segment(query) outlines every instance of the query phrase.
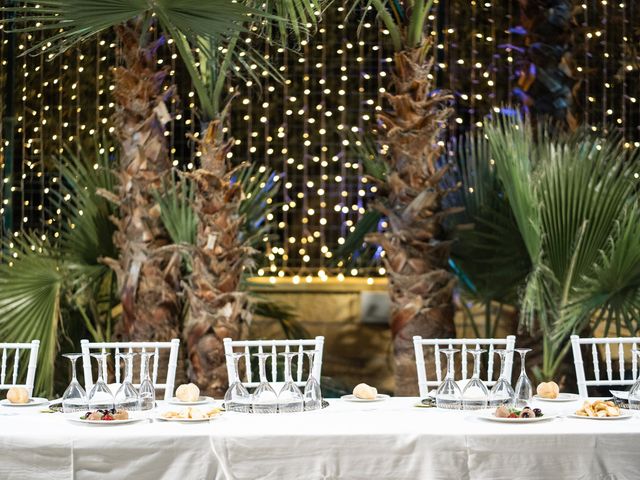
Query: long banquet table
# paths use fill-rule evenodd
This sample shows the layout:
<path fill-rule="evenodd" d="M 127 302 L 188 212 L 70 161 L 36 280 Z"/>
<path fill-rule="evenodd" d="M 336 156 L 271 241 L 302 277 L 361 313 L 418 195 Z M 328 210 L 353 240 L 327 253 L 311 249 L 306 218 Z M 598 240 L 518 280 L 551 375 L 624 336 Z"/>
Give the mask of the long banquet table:
<path fill-rule="evenodd" d="M 393 398 L 387 401 L 367 404 L 330 400 L 330 407 L 319 411 L 296 414 L 256 415 L 228 413 L 209 423 L 193 424 L 154 422 L 104 426 L 79 425 L 68 421 L 61 414 L 41 413 L 38 407 L 0 407 L 0 479 L 15 480 L 98 479 L 177 480 L 206 479 L 253 480 L 350 479 L 354 480 L 387 479 L 598 479 L 615 480 L 640 478 L 640 417 L 609 421 L 584 420 L 561 417 L 551 421 L 528 424 L 499 424 L 478 418 L 471 412 L 454 412 L 415 407 L 416 398 Z M 545 413 L 571 413 L 581 402 L 554 404 L 533 402 L 532 406 L 543 406 Z"/>

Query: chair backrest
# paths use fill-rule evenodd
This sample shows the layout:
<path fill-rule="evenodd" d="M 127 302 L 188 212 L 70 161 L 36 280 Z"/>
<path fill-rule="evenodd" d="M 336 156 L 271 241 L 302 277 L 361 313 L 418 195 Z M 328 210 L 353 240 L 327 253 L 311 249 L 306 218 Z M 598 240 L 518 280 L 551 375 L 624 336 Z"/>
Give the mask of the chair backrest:
<path fill-rule="evenodd" d="M 446 371 L 446 359 L 441 358 L 440 349 L 445 348 L 458 348 L 462 351 L 456 354 L 461 360 L 461 378 L 455 378 L 465 380 L 471 377 L 473 373 L 472 368 L 468 368 L 467 359 L 467 349 L 484 348 L 488 351 L 482 357 L 487 359 L 486 380 L 482 379 L 488 387 L 494 386 L 499 376 L 499 365 L 494 368 L 494 349 L 499 348 L 504 348 L 512 351 L 506 356 L 505 369 L 505 374 L 510 380 L 513 363 L 513 350 L 515 346 L 515 336 L 511 335 L 503 339 L 424 339 L 420 336 L 413 337 L 420 394 L 421 398 L 425 398 L 428 394 L 429 390 L 438 386 L 444 378 L 443 367 Z M 425 346 L 433 348 L 436 379 L 427 379 L 424 350 Z"/>
<path fill-rule="evenodd" d="M 305 363 L 308 364 L 308 360 L 303 352 L 307 350 L 317 350 L 314 360 L 313 375 L 320 384 L 321 380 L 322 357 L 324 341 L 324 336 L 318 336 L 314 339 L 302 340 L 243 340 L 235 341 L 230 338 L 223 339 L 225 354 L 236 353 L 243 353 L 244 357 L 240 360 L 245 366 L 245 377 L 240 379 L 245 387 L 252 388 L 259 385 L 259 378 L 254 378 L 251 366 L 251 353 L 270 353 L 270 358 L 271 365 L 266 365 L 267 379 L 272 383 L 284 382 L 284 376 L 278 378 L 278 352 L 298 352 L 297 356 L 293 358 L 291 372 L 294 382 L 300 387 L 304 386 L 307 379 L 303 377 L 303 370 Z M 226 356 L 227 371 L 230 379 L 236 376 L 234 361 Z"/>
<path fill-rule="evenodd" d="M 37 365 L 37 360 L 40 340 L 34 340 L 29 343 L 0 343 L 0 349 L 2 353 L 0 371 L 0 390 L 7 390 L 15 386 L 20 386 L 25 387 L 28 391 L 30 396 L 32 396 Z M 21 352 L 29 350 L 29 357 L 27 367 L 27 372 L 24 383 L 19 383 L 21 378 L 19 369 Z M 8 363 L 12 363 L 10 376 L 8 376 L 7 368 Z"/>
<path fill-rule="evenodd" d="M 85 384 L 88 393 L 94 383 L 93 379 L 91 353 L 111 353 L 108 362 L 114 362 L 115 383 L 119 383 L 124 379 L 125 373 L 123 362 L 117 360 L 117 354 L 123 354 L 131 352 L 137 353 L 144 352 L 151 352 L 155 354 L 150 361 L 149 366 L 151 380 L 156 389 L 164 390 L 164 399 L 169 401 L 173 396 L 176 370 L 178 361 L 180 339 L 173 339 L 169 342 L 90 342 L 86 340 L 81 340 L 81 346 Z M 165 382 L 158 382 L 158 375 L 161 353 L 166 353 L 167 350 L 169 354 Z M 138 376 L 139 382 L 135 383 L 136 377 L 135 371 L 133 377 L 135 387 L 139 386 L 142 380 L 142 373 L 141 368 Z M 107 379 L 107 361 L 103 363 L 103 378 Z"/>
<path fill-rule="evenodd" d="M 581 338 L 577 335 L 571 335 L 571 341 L 579 395 L 584 398 L 588 397 L 588 386 L 628 386 L 634 383 L 638 375 L 638 364 L 636 356 L 632 353 L 631 364 L 632 379 L 625 379 L 625 346 L 635 349 L 640 342 L 640 337 L 612 338 Z M 594 380 L 587 380 L 582 355 L 581 345 L 591 345 L 590 352 L 593 364 Z M 600 366 L 600 353 L 599 348 L 604 348 L 604 358 L 606 367 L 606 379 L 601 379 Z M 612 360 L 612 344 L 617 350 L 618 357 L 617 366 L 617 376 L 614 372 L 614 366 Z"/>

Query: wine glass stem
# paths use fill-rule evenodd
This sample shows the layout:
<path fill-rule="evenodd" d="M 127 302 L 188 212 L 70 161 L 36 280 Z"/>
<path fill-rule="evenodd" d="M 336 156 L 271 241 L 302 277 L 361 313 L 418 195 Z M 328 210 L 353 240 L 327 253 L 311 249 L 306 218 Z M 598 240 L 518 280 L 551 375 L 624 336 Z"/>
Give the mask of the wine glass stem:
<path fill-rule="evenodd" d="M 290 355 L 286 355 L 285 358 L 285 382 L 292 382 L 291 367 L 292 360 L 292 356 Z"/>
<path fill-rule="evenodd" d="M 453 380 L 454 376 L 454 360 L 453 353 L 447 352 L 447 365 L 448 363 L 447 370 L 446 379 L 451 380 Z"/>
<path fill-rule="evenodd" d="M 473 378 L 479 378 L 480 374 L 480 369 L 479 354 L 475 353 L 473 354 L 474 360 L 474 367 Z"/>
<path fill-rule="evenodd" d="M 266 372 L 265 364 L 266 364 L 265 360 L 266 360 L 265 356 L 260 355 L 262 356 L 259 356 L 259 366 L 260 382 L 263 383 L 267 383 Z"/>
<path fill-rule="evenodd" d="M 98 356 L 97 358 L 98 368 L 98 376 L 97 381 L 100 382 L 104 382 L 103 375 L 103 363 L 104 359 L 102 356 Z"/>
<path fill-rule="evenodd" d="M 71 357 L 72 371 L 72 382 L 77 382 L 76 369 L 76 365 L 77 357 Z"/>
<path fill-rule="evenodd" d="M 525 363 L 525 359 L 526 353 L 522 353 L 521 351 L 521 375 L 526 375 Z"/>
<path fill-rule="evenodd" d="M 506 357 L 504 353 L 500 353 L 499 356 L 501 364 L 500 365 L 500 374 L 499 379 L 504 379 L 505 377 L 505 363 Z"/>
<path fill-rule="evenodd" d="M 132 362 L 132 358 L 133 357 L 129 356 L 125 358 L 126 371 L 126 375 L 125 380 L 131 383 L 132 381 L 133 373 Z"/>
<path fill-rule="evenodd" d="M 240 357 L 238 356 L 231 357 L 233 358 L 232 359 L 234 364 L 234 378 L 232 379 L 232 383 L 238 383 L 240 382 L 239 373 L 239 361 Z"/>

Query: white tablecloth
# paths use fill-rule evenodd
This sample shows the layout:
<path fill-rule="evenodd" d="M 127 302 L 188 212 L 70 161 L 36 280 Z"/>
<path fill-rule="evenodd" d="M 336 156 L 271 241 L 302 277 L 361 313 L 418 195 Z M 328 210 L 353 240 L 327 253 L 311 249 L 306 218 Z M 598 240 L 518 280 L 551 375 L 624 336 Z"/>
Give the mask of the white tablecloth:
<path fill-rule="evenodd" d="M 41 414 L 35 406 L 29 413 L 7 416 L 10 407 L 0 408 L 0 479 L 137 479 L 217 479 L 241 480 L 362 479 L 584 479 L 615 480 L 640 478 L 640 417 L 610 421 L 594 421 L 564 418 L 533 424 L 499 424 L 480 419 L 467 412 L 451 412 L 415 407 L 416 399 L 395 398 L 388 401 L 373 404 L 351 403 L 335 400 L 323 411 L 278 415 L 248 415 L 229 413 L 208 424 L 171 424 L 159 422 L 103 427 L 76 425 L 55 414 Z M 548 413 L 571 413 L 579 403 L 539 404 Z"/>

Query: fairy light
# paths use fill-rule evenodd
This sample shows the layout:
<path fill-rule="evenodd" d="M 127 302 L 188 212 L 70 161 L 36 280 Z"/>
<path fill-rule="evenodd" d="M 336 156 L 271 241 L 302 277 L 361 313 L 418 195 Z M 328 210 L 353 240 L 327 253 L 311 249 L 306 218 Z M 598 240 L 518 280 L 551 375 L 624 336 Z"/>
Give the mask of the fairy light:
<path fill-rule="evenodd" d="M 301 285 L 308 279 L 345 281 L 340 269 L 329 268 L 328 260 L 354 227 L 377 188 L 364 177 L 363 166 L 352 157 L 348 135 L 350 128 L 365 133 L 375 127 L 375 113 L 383 108 L 382 95 L 390 80 L 388 74 L 392 59 L 388 44 L 389 34 L 379 27 L 373 8 L 363 22 L 361 38 L 357 38 L 355 19 L 343 20 L 352 2 L 339 0 L 326 11 L 318 33 L 302 46 L 303 53 L 270 47 L 262 52 L 277 68 L 285 81 L 277 82 L 256 70 L 260 79 L 233 83 L 237 88 L 231 111 L 231 132 L 236 141 L 233 158 L 268 165 L 282 174 L 282 195 L 273 201 L 279 205 L 273 215 L 276 238 L 267 247 L 267 260 L 258 274 L 273 283 L 288 281 L 297 274 Z M 60 232 L 60 209 L 51 208 L 61 172 L 46 168 L 53 153 L 60 154 L 65 145 L 89 144 L 99 130 L 113 131 L 110 119 L 114 109 L 112 68 L 123 60 L 113 56 L 117 46 L 109 35 L 105 34 L 49 62 L 45 55 L 19 57 L 16 66 L 16 164 L 13 177 L 0 176 L 0 182 L 13 190 L 8 198 L 0 191 L 0 213 L 13 206 L 15 221 L 31 228 L 46 224 L 45 238 Z M 430 20 L 438 24 L 427 31 L 433 36 L 439 85 L 456 92 L 457 110 L 451 123 L 453 129 L 482 128 L 484 116 L 497 106 L 514 101 L 512 94 L 519 56 L 508 47 L 522 40 L 513 30 L 520 23 L 517 3 L 492 0 L 436 0 Z M 628 149 L 640 147 L 640 110 L 639 33 L 630 22 L 640 14 L 638 2 L 622 1 L 582 0 L 577 20 L 582 24 L 576 66 L 582 83 L 581 94 L 585 123 L 597 131 L 603 118 L 622 129 Z M 179 102 L 174 98 L 168 108 L 172 115 L 167 134 L 174 167 L 194 168 L 195 143 L 185 140 L 186 133 L 199 134 L 194 90 L 178 58 L 174 43 L 169 39 L 160 59 L 169 72 L 167 84 L 179 87 Z M 357 266 L 357 275 L 370 278 L 387 273 L 379 265 L 370 270 Z M 18 38 L 19 52 L 46 33 L 38 32 Z M 7 34 L 0 28 L 0 66 L 6 65 Z M 6 139 L 0 139 L 0 168 L 5 145 Z M 351 266 L 343 272 L 351 278 Z"/>

